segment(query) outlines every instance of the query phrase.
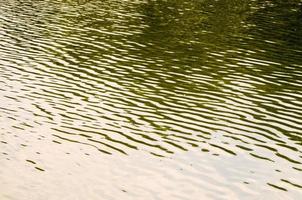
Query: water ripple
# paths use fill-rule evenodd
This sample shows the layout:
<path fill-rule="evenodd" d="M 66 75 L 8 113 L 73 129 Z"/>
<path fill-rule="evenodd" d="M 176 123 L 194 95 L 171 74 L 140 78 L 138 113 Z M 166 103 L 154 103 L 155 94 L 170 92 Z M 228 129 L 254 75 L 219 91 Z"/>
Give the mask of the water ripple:
<path fill-rule="evenodd" d="M 302 91 L 301 22 L 299 16 L 301 4 L 286 4 L 273 1 L 260 2 L 239 0 L 218 2 L 166 1 L 54 1 L 11 0 L 6 3 L 1 1 L 0 18 L 0 92 L 1 151 L 7 151 L 12 148 L 35 148 L 36 140 L 50 140 L 46 144 L 66 146 L 73 145 L 80 148 L 91 148 L 106 154 L 135 156 L 138 151 L 153 155 L 152 159 L 174 158 L 171 169 L 149 168 L 140 163 L 128 172 L 139 169 L 142 176 L 154 176 L 160 180 L 158 173 L 163 175 L 163 186 L 169 191 L 168 181 L 190 183 L 191 188 L 169 196 L 174 199 L 185 199 L 184 194 L 202 186 L 208 198 L 225 199 L 214 195 L 218 191 L 231 198 L 245 194 L 256 195 L 260 190 L 248 184 L 260 182 L 266 192 L 288 191 L 289 197 L 297 197 L 301 192 L 301 169 Z M 187 168 L 186 176 L 175 176 L 175 166 L 189 167 L 183 163 L 193 153 L 199 168 Z M 278 180 L 266 178 L 261 173 L 275 173 L 276 167 L 283 170 Z M 148 190 L 144 186 L 134 185 L 138 193 L 154 196 L 156 191 Z M 255 163 L 264 167 L 258 171 L 258 178 L 250 177 L 249 169 L 255 169 Z M 48 172 L 36 161 L 26 158 L 27 163 L 35 166 L 38 170 Z M 207 155 L 207 160 L 201 160 L 210 167 L 198 165 L 199 156 Z M 224 175 L 218 165 L 225 165 L 233 167 Z M 216 181 L 214 175 L 218 172 L 222 181 Z M 153 199 L 162 199 L 166 194 L 159 194 Z M 23 143 L 19 141 L 18 137 L 27 139 Z M 187 152 L 188 156 L 175 157 Z M 230 163 L 233 158 L 238 165 Z M 126 196 L 140 198 L 134 194 Z M 9 159 L 11 153 L 4 153 Z M 230 180 L 232 185 L 226 186 Z M 246 178 L 251 181 L 241 181 Z"/>

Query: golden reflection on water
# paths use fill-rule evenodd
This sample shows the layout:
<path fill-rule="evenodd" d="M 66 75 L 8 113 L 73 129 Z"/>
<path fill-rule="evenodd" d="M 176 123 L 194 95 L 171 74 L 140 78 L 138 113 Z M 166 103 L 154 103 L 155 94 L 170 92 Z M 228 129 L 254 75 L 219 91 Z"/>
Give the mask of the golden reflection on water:
<path fill-rule="evenodd" d="M 201 198 L 234 199 L 244 196 L 260 196 L 264 198 L 287 198 L 287 195 L 277 190 L 262 187 L 268 183 L 275 183 L 286 186 L 286 182 L 279 181 L 283 176 L 281 172 L 285 169 L 287 173 L 291 173 L 285 165 L 274 166 L 257 160 L 252 160 L 246 155 L 241 154 L 235 157 L 227 155 L 222 157 L 196 151 L 180 152 L 168 158 L 158 158 L 146 155 L 142 152 L 135 152 L 126 157 L 121 155 L 109 156 L 103 155 L 93 148 L 85 146 L 76 146 L 67 143 L 63 145 L 52 143 L 46 139 L 35 143 L 30 148 L 14 149 L 15 154 L 9 154 L 10 162 L 4 162 L 5 176 L 1 173 L 2 191 L 3 197 L 9 199 L 42 199 L 46 198 L 57 199 L 80 199 L 84 198 L 95 199 L 128 199 L 139 198 L 154 199 L 158 198 L 167 199 L 197 199 Z M 299 191 L 295 190 L 293 194 L 299 195 Z M 29 156 L 32 160 L 25 161 Z M 20 162 L 24 162 L 20 168 Z"/>

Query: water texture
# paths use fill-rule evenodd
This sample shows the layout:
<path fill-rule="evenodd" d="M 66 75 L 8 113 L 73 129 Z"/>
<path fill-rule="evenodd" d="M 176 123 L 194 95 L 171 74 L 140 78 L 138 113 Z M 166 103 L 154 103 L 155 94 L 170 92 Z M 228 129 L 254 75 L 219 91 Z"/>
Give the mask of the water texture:
<path fill-rule="evenodd" d="M 0 199 L 30 200 L 85 199 L 172 199 L 302 199 L 302 3 L 298 0 L 269 0 L 265 1 L 251 0 L 135 0 L 0 0 Z"/>

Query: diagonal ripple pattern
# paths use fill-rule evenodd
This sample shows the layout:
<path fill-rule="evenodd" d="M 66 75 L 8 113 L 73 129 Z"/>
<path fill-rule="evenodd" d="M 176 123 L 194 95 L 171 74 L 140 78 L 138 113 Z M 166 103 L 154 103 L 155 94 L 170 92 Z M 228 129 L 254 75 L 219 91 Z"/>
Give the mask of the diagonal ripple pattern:
<path fill-rule="evenodd" d="M 78 143 L 79 147 L 88 146 L 96 149 L 105 154 L 121 154 L 130 155 L 138 150 L 160 157 L 168 157 L 186 151 L 197 151 L 215 156 L 247 156 L 251 160 L 262 160 L 269 165 L 286 165 L 296 173 L 302 171 L 302 52 L 301 5 L 291 4 L 279 5 L 277 1 L 268 1 L 264 3 L 260 1 L 185 1 L 181 3 L 177 1 L 119 1 L 115 0 L 93 1 L 62 1 L 0 0 L 0 117 L 2 140 L 7 143 L 16 133 L 29 135 L 32 140 L 47 137 L 59 144 Z M 289 183 L 295 188 L 302 188 L 298 183 Z M 27 145 L 32 144 L 29 138 Z"/>

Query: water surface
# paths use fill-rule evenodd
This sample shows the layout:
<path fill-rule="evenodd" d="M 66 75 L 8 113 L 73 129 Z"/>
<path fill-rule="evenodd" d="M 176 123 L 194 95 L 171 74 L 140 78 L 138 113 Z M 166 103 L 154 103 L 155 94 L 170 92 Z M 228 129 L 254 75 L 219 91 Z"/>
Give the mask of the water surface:
<path fill-rule="evenodd" d="M 200 199 L 299 199 L 302 195 L 302 3 L 297 0 L 288 1 L 274 0 L 263 1 L 229 0 L 212 1 L 208 0 L 148 0 L 144 1 L 116 0 L 37 0 L 0 0 L 0 199 L 33 200 L 50 199 Z"/>

